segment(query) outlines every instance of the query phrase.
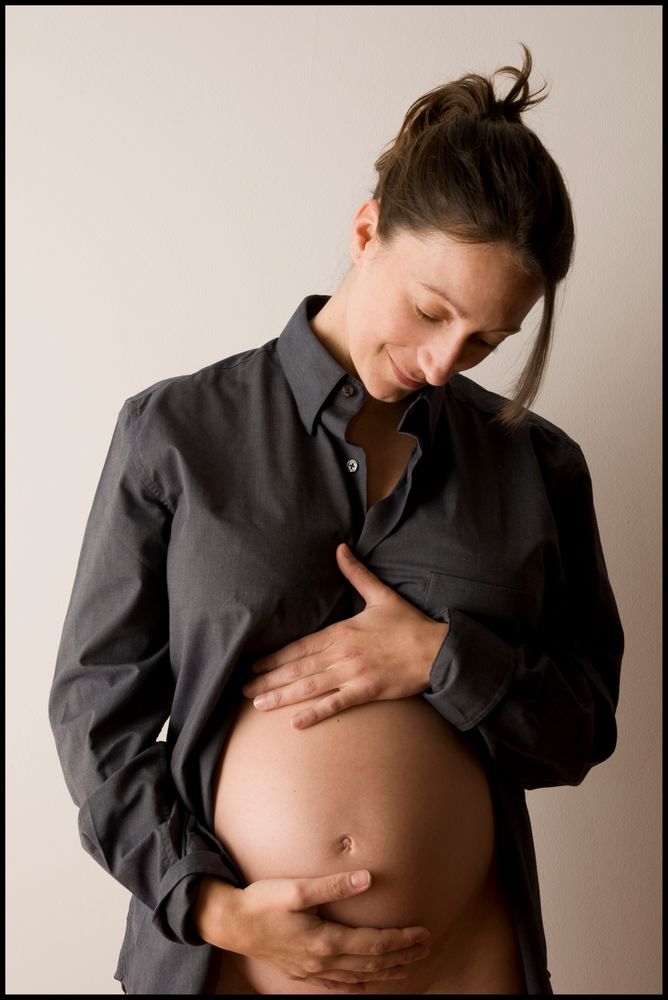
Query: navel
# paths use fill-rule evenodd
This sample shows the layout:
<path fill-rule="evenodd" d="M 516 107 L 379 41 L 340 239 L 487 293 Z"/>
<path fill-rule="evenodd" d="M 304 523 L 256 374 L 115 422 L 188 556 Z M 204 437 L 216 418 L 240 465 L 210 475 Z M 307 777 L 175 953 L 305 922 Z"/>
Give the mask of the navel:
<path fill-rule="evenodd" d="M 338 849 L 340 853 L 344 853 L 348 852 L 352 850 L 354 845 L 352 837 L 350 835 L 344 834 L 339 838 L 338 845 Z"/>

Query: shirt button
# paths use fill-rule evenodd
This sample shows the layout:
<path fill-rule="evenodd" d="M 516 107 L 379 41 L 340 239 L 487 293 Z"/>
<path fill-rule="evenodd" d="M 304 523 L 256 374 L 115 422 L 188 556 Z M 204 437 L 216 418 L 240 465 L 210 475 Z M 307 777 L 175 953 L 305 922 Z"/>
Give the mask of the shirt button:
<path fill-rule="evenodd" d="M 345 383 L 342 387 L 341 391 L 343 395 L 348 396 L 353 395 L 355 391 L 354 387 L 349 383 Z"/>
<path fill-rule="evenodd" d="M 346 464 L 349 471 L 353 472 L 357 471 L 358 466 L 358 462 L 354 459 L 349 459 Z"/>

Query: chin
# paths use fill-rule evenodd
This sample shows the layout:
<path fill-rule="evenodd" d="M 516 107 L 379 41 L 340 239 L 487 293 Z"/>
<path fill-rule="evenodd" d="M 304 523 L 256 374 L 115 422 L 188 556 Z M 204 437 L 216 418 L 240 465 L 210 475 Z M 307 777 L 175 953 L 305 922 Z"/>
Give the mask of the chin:
<path fill-rule="evenodd" d="M 392 386 L 377 393 L 367 388 L 367 394 L 377 401 L 387 403 L 395 403 L 400 401 L 410 394 L 411 390 L 395 386 Z"/>

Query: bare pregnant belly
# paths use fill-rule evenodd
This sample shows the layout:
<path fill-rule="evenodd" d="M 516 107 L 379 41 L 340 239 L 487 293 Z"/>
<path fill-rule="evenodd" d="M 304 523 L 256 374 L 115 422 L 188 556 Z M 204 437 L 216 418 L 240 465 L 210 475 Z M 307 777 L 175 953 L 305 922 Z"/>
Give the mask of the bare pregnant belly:
<path fill-rule="evenodd" d="M 478 992 L 500 983 L 488 992 L 524 992 L 514 930 L 496 878 L 494 815 L 486 773 L 464 737 L 419 696 L 353 707 L 302 731 L 292 728 L 289 719 L 307 703 L 261 712 L 244 696 L 213 779 L 214 828 L 249 883 L 265 878 L 318 876 L 365 867 L 372 872 L 372 887 L 360 896 L 321 905 L 317 911 L 322 918 L 354 926 L 385 927 L 424 926 L 432 932 L 431 956 L 408 966 L 408 979 L 365 982 L 364 993 L 444 992 Z M 218 993 L 247 991 L 261 993 L 312 993 L 318 990 L 287 977 L 263 962 L 222 951 Z"/>

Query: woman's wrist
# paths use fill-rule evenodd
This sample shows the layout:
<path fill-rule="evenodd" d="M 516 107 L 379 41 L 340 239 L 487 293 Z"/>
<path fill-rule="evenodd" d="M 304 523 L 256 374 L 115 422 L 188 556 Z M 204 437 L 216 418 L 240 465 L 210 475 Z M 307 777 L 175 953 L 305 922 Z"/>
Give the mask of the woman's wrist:
<path fill-rule="evenodd" d="M 195 900 L 190 911 L 192 922 L 197 933 L 204 942 L 229 951 L 235 951 L 236 935 L 239 929 L 238 913 L 243 890 L 216 876 L 204 875 L 200 878 Z"/>

